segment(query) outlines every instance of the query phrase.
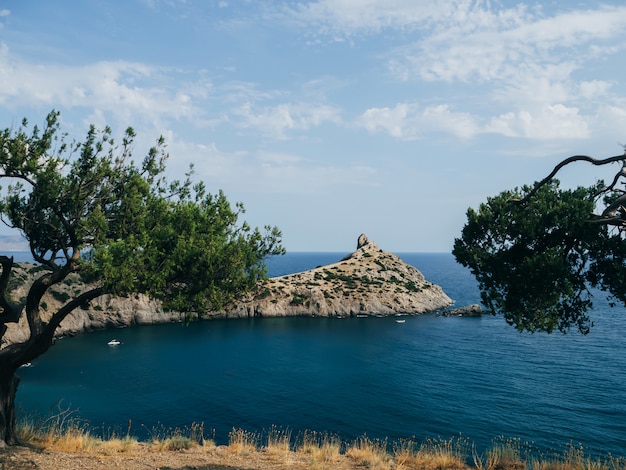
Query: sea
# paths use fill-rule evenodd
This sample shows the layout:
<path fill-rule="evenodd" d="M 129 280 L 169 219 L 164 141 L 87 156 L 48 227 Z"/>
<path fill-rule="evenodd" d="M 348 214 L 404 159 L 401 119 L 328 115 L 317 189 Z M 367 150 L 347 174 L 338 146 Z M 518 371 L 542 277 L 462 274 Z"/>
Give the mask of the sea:
<path fill-rule="evenodd" d="M 463 439 L 482 452 L 503 440 L 514 442 L 528 452 L 563 454 L 570 446 L 581 447 L 590 455 L 626 456 L 626 312 L 623 306 L 611 308 L 600 295 L 591 314 L 594 324 L 589 335 L 519 333 L 498 316 L 446 317 L 435 314 L 404 317 L 405 323 L 398 323 L 394 317 L 344 318 L 266 318 L 215 320 L 188 325 L 174 324 L 134 327 L 90 333 L 60 340 L 44 355 L 19 371 L 21 379 L 17 397 L 18 414 L 37 420 L 67 410 L 98 435 L 132 435 L 145 440 L 169 430 L 183 430 L 202 424 L 207 437 L 225 445 L 232 429 L 242 429 L 260 436 L 278 428 L 296 438 L 306 432 L 324 434 L 349 442 L 363 436 L 388 442 Z M 481 302 L 475 279 L 447 253 L 397 253 L 406 262 L 418 268 L 429 281 L 439 284 L 458 306 Z M 268 260 L 269 274 L 273 276 L 302 271 L 340 260 L 345 253 L 292 253 Z M 122 343 L 116 347 L 107 344 L 113 337 Z"/>

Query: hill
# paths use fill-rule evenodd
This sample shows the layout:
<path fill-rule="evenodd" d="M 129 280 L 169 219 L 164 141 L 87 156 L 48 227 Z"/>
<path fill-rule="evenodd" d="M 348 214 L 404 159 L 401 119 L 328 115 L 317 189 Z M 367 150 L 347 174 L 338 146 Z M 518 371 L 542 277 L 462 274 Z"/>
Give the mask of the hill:
<path fill-rule="evenodd" d="M 227 316 L 313 316 L 334 317 L 372 315 L 418 314 L 439 310 L 449 306 L 454 302 L 443 292 L 441 287 L 428 281 L 418 269 L 404 262 L 397 256 L 381 249 L 363 234 L 358 239 L 356 251 L 336 263 L 319 267 L 303 272 L 272 278 L 265 282 L 254 295 L 227 312 Z"/>

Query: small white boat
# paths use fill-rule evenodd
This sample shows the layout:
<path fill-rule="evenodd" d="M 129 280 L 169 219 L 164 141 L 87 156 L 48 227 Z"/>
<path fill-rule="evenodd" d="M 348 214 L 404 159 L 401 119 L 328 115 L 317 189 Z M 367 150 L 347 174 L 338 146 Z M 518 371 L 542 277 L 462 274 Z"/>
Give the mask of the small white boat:
<path fill-rule="evenodd" d="M 121 343 L 120 341 L 116 339 L 112 339 L 107 343 L 109 346 L 120 345 Z"/>
<path fill-rule="evenodd" d="M 20 367 L 25 367 L 23 368 L 30 367 L 32 366 L 32 363 L 31 362 L 27 362 L 27 363 L 21 365 Z"/>
<path fill-rule="evenodd" d="M 405 323 L 405 320 L 403 319 L 398 319 L 400 320 L 395 320 L 397 324 L 398 323 Z"/>

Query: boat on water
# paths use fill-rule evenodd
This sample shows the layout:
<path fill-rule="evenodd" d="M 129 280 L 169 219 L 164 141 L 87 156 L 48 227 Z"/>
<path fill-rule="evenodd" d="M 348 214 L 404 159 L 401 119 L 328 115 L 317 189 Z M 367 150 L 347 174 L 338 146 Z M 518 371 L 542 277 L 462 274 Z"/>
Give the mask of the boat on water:
<path fill-rule="evenodd" d="M 121 343 L 122 342 L 116 339 L 112 339 L 107 343 L 109 346 L 120 345 Z"/>
<path fill-rule="evenodd" d="M 396 321 L 396 323 L 405 323 L 405 320 L 403 319 L 399 319 L 394 321 Z"/>

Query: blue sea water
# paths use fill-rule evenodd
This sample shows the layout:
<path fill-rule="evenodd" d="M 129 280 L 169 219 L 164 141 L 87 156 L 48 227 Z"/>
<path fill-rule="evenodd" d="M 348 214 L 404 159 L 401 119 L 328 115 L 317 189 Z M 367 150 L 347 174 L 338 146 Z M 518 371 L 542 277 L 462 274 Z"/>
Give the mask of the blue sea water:
<path fill-rule="evenodd" d="M 154 429 L 183 427 L 202 422 L 218 443 L 225 443 L 233 427 L 261 433 L 276 425 L 296 435 L 305 430 L 331 433 L 349 441 L 364 434 L 371 438 L 412 439 L 467 437 L 482 451 L 500 436 L 519 439 L 540 452 L 563 451 L 569 443 L 580 444 L 590 453 L 626 455 L 626 313 L 623 307 L 611 309 L 598 298 L 592 316 L 596 324 L 589 335 L 520 334 L 498 317 L 463 318 L 428 315 L 409 317 L 400 325 L 392 318 L 364 318 L 344 319 L 298 318 L 221 320 L 183 326 L 179 324 L 135 327 L 87 334 L 59 341 L 50 351 L 19 373 L 22 377 L 17 402 L 23 413 L 40 416 L 54 410 L 58 402 L 78 410 L 78 415 L 105 434 L 113 430 L 124 433 L 131 419 L 131 433 L 146 439 Z M 480 301 L 474 278 L 448 254 L 411 254 L 399 256 L 422 271 L 427 279 L 441 286 L 460 306 Z M 293 253 L 268 262 L 271 276 L 295 272 L 340 260 L 342 253 Z M 105 344 L 114 336 L 124 343 L 114 348 Z"/>

